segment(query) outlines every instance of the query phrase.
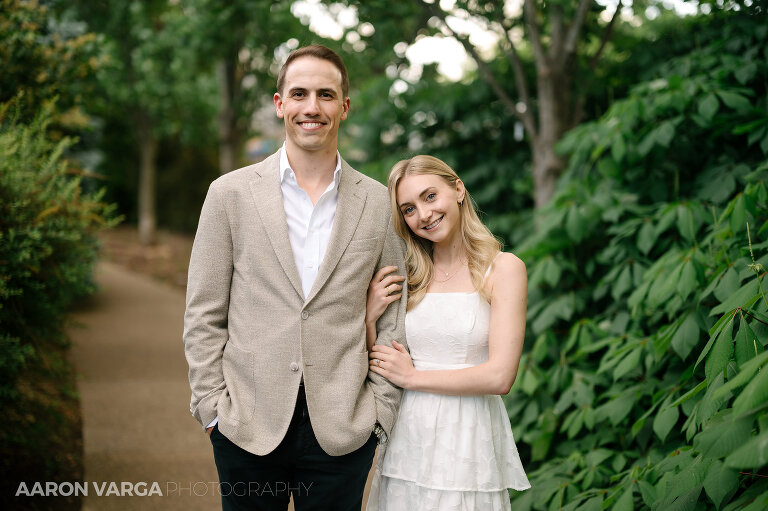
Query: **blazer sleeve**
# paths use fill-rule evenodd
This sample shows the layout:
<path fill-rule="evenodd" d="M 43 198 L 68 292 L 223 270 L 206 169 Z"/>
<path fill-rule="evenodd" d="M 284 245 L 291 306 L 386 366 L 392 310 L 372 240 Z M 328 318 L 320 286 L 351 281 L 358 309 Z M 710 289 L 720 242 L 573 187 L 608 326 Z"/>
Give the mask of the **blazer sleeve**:
<path fill-rule="evenodd" d="M 189 367 L 189 381 L 191 389 L 190 412 L 204 427 L 217 417 L 217 403 L 225 387 L 222 362 L 224 348 L 228 338 L 228 312 L 231 280 L 233 271 L 233 248 L 231 231 L 227 214 L 214 182 L 210 187 L 203 206 L 191 254 L 188 277 L 183 339 L 186 357 Z"/>
<path fill-rule="evenodd" d="M 401 388 L 394 385 L 381 376 L 369 370 L 368 374 L 375 399 L 377 420 L 389 437 L 396 418 L 402 392 Z M 387 308 L 377 322 L 377 338 L 375 344 L 391 346 L 394 339 L 407 347 L 405 335 L 405 317 L 407 301 L 407 285 L 404 281 L 401 298 Z M 376 271 L 382 267 L 392 265 L 398 267 L 398 273 L 405 276 L 406 270 L 405 256 L 406 251 L 404 242 L 395 232 L 390 211 L 383 250 L 377 265 Z"/>

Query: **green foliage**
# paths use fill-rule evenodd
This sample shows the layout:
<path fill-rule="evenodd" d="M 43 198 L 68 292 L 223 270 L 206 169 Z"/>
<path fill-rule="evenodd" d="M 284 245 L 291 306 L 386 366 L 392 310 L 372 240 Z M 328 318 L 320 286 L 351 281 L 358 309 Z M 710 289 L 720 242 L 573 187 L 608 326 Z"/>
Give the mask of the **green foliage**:
<path fill-rule="evenodd" d="M 36 2 L 27 2 L 19 0 L 0 0 L 0 64 L 2 71 L 0 75 L 0 103 L 7 103 L 20 93 L 24 94 L 24 103 L 20 108 L 19 114 L 24 121 L 31 121 L 44 103 L 55 97 L 59 98 L 57 105 L 61 113 L 56 112 L 55 123 L 68 129 L 82 129 L 86 123 L 80 107 L 84 96 L 89 90 L 88 81 L 98 63 L 97 39 L 93 34 L 70 34 L 65 24 L 53 20 L 47 7 Z"/>
<path fill-rule="evenodd" d="M 101 202 L 101 194 L 83 193 L 81 179 L 62 154 L 72 140 L 51 141 L 47 134 L 53 108 L 49 103 L 31 124 L 19 121 L 20 107 L 7 103 L 0 106 L 0 332 L 0 405 L 5 413 L 5 425 L 0 436 L 3 495 L 12 475 L 16 476 L 30 466 L 43 466 L 36 475 L 38 479 L 56 476 L 61 466 L 60 453 L 71 451 L 72 435 L 79 439 L 78 415 L 66 415 L 78 404 L 62 406 L 62 402 L 74 400 L 71 371 L 63 355 L 66 344 L 63 332 L 65 309 L 76 299 L 94 290 L 91 275 L 97 252 L 95 230 L 115 223 L 113 208 Z M 20 461 L 19 452 L 28 457 Z"/>
<path fill-rule="evenodd" d="M 744 14 L 718 13 L 717 26 L 722 28 L 707 45 L 660 65 L 653 80 L 634 87 L 628 98 L 615 102 L 601 119 L 572 130 L 559 147 L 570 156 L 570 166 L 552 203 L 537 216 L 539 231 L 516 252 L 529 264 L 529 331 L 534 343 L 521 362 L 519 381 L 508 398 L 510 415 L 526 446 L 532 489 L 514 498 L 515 509 L 764 509 L 768 500 L 768 479 L 748 474 L 765 474 L 768 466 L 768 354 L 768 306 L 765 277 L 768 255 L 768 139 L 766 93 L 768 32 L 761 18 Z"/>

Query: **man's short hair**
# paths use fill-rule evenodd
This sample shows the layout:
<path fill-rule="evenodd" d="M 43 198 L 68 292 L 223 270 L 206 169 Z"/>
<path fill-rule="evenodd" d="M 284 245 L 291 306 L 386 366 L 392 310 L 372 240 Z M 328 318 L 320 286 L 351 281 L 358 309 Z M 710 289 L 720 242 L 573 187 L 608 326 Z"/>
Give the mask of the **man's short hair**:
<path fill-rule="evenodd" d="M 277 92 L 282 95 L 285 79 L 285 75 L 290 64 L 295 60 L 302 57 L 312 57 L 331 62 L 341 73 L 341 81 L 343 97 L 347 99 L 349 92 L 349 80 L 347 70 L 344 63 L 339 55 L 329 48 L 321 45 L 312 45 L 299 48 L 290 53 L 285 62 L 280 69 L 277 80 Z"/>

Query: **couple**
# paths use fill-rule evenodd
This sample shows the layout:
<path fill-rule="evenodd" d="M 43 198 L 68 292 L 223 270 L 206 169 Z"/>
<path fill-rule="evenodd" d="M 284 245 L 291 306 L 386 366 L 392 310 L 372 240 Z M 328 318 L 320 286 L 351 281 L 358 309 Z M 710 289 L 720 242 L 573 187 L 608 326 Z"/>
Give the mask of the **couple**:
<path fill-rule="evenodd" d="M 390 175 L 389 190 L 346 165 L 337 151 L 338 129 L 350 109 L 349 82 L 343 61 L 327 47 L 309 46 L 293 51 L 279 72 L 274 100 L 277 116 L 285 121 L 286 144 L 266 161 L 229 173 L 212 183 L 202 209 L 190 263 L 184 337 L 192 393 L 191 412 L 209 434 L 219 475 L 223 509 L 286 509 L 291 494 L 296 509 L 358 510 L 377 443 L 390 446 L 379 461 L 371 509 L 509 509 L 508 488 L 528 488 L 500 395 L 507 392 L 515 377 L 523 343 L 526 291 L 525 266 L 511 254 L 499 254 L 499 245 L 477 218 L 461 180 L 441 161 L 424 155 L 398 164 Z M 407 289 L 400 293 L 403 279 L 397 272 L 408 272 Z"/>

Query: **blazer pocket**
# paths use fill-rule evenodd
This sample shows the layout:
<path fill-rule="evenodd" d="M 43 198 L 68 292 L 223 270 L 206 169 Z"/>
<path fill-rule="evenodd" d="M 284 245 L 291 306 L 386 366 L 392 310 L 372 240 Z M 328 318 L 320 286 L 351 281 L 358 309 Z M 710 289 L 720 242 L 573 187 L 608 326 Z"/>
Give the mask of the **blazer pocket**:
<path fill-rule="evenodd" d="M 359 239 L 353 240 L 350 242 L 345 252 L 346 253 L 357 253 L 371 251 L 375 249 L 379 246 L 380 238 L 375 237 L 373 238 Z"/>
<path fill-rule="evenodd" d="M 225 418 L 239 422 L 247 422 L 252 418 L 255 408 L 253 355 L 249 352 L 239 349 L 232 342 L 227 342 L 224 350 L 222 363 L 224 378 L 226 385 L 225 397 L 219 403 L 219 415 Z"/>

